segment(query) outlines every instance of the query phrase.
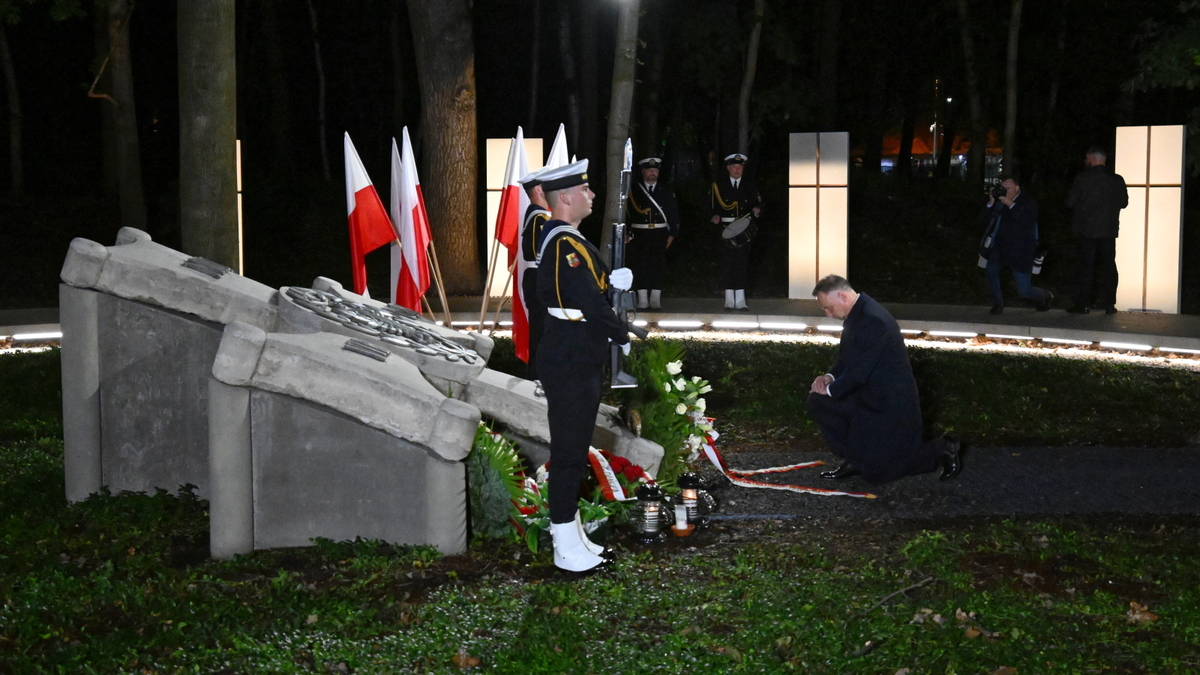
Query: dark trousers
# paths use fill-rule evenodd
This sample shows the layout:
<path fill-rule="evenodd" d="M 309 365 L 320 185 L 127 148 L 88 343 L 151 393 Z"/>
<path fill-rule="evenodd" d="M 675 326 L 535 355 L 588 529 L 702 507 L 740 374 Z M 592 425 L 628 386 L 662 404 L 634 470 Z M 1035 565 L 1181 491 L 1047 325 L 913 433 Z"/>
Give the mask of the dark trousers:
<path fill-rule="evenodd" d="M 726 240 L 722 239 L 720 244 L 722 250 L 723 284 L 723 289 L 745 289 L 747 284 L 748 271 L 752 242 L 747 243 L 739 247 L 731 247 Z"/>
<path fill-rule="evenodd" d="M 1076 284 L 1074 301 L 1077 306 L 1100 306 L 1106 308 L 1115 306 L 1118 281 L 1118 272 L 1115 261 L 1115 238 L 1077 238 L 1076 243 Z"/>
<path fill-rule="evenodd" d="M 1016 283 L 1018 295 L 1022 298 L 1038 303 L 1044 303 L 1049 296 L 1048 291 L 1032 286 L 1031 273 L 1012 271 Z M 986 281 L 993 304 L 1003 306 L 1004 302 L 1001 287 L 1000 272 L 1003 266 L 994 260 L 989 260 L 986 269 Z"/>
<path fill-rule="evenodd" d="M 823 394 L 809 393 L 807 408 L 810 416 L 821 430 L 826 441 L 834 455 L 854 465 L 866 481 L 872 484 L 886 483 L 908 476 L 931 472 L 941 467 L 948 448 L 945 436 L 922 442 L 917 428 L 912 429 L 912 438 L 872 438 L 873 434 L 863 434 L 855 425 L 864 424 L 873 412 L 854 397 L 837 400 Z"/>
<path fill-rule="evenodd" d="M 666 271 L 666 253 L 669 230 L 666 226 L 654 230 L 630 228 L 633 238 L 627 245 L 627 257 L 629 266 L 634 275 L 634 289 L 661 290 L 664 286 Z"/>
<path fill-rule="evenodd" d="M 594 430 L 602 394 L 607 346 L 602 344 L 596 349 L 585 336 L 585 324 L 564 321 L 550 317 L 546 321 L 545 334 L 538 353 L 537 368 L 547 400 L 551 455 L 549 486 L 549 507 L 551 523 L 573 522 L 577 510 L 580 483 L 589 467 L 588 452 Z"/>

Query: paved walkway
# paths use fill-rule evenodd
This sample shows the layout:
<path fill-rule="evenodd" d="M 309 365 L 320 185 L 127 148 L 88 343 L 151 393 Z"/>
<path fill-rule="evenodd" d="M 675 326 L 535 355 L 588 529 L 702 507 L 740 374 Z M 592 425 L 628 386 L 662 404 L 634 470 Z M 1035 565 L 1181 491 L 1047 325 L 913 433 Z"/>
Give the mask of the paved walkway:
<path fill-rule="evenodd" d="M 1024 307 L 1006 308 L 1003 314 L 992 316 L 987 306 L 963 306 L 884 303 L 897 319 L 902 329 L 923 332 L 937 331 L 1030 338 L 1126 343 L 1152 346 L 1162 351 L 1181 350 L 1200 351 L 1200 316 L 1136 312 L 1123 312 L 1113 315 L 1096 312 L 1086 315 L 1070 314 L 1060 308 L 1042 313 Z M 698 321 L 707 326 L 719 328 L 739 328 L 727 324 L 734 323 L 749 329 L 794 331 L 797 322 L 813 327 L 841 323 L 825 317 L 814 300 L 792 300 L 780 298 L 750 298 L 751 311 L 725 312 L 719 298 L 678 298 L 665 300 L 665 309 L 639 312 L 637 318 L 655 324 L 661 321 Z M 58 331 L 58 308 L 19 310 L 0 310 L 0 339 L 14 335 Z M 455 324 L 478 322 L 480 301 L 477 296 L 451 299 L 452 318 Z M 506 310 L 499 315 L 502 322 L 510 319 Z M 486 317 L 490 321 L 496 316 L 493 308 Z"/>

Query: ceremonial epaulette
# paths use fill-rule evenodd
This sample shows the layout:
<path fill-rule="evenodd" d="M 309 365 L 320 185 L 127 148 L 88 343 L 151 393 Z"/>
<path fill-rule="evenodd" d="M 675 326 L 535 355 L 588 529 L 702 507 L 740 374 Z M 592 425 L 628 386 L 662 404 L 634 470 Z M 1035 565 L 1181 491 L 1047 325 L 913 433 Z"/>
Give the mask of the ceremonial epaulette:
<path fill-rule="evenodd" d="M 648 204 L 645 208 L 643 208 L 637 204 L 634 191 L 630 191 L 629 198 L 630 204 L 635 212 L 642 214 L 648 214 L 651 212 L 651 208 Z"/>
<path fill-rule="evenodd" d="M 712 192 L 717 202 L 723 210 L 732 210 L 738 208 L 739 203 L 736 199 L 730 203 L 726 203 L 723 199 L 717 182 L 712 182 Z"/>

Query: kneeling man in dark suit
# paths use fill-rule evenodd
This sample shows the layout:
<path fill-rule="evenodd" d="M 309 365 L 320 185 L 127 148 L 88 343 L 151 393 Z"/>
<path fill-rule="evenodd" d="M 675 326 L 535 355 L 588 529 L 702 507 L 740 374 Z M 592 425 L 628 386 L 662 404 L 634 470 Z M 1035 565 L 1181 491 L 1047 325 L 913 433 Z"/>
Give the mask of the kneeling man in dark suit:
<path fill-rule="evenodd" d="M 809 413 L 820 428 L 833 453 L 845 461 L 840 468 L 822 473 L 824 478 L 840 480 L 859 474 L 872 485 L 942 469 L 941 480 L 953 479 L 961 470 L 960 443 L 944 436 L 927 442 L 922 442 L 922 423 L 918 390 L 898 324 L 889 312 L 865 293 L 856 293 L 844 277 L 830 275 L 818 281 L 813 293 L 826 315 L 843 321 L 838 358 L 828 373 L 818 376 L 812 383 L 807 405 Z"/>

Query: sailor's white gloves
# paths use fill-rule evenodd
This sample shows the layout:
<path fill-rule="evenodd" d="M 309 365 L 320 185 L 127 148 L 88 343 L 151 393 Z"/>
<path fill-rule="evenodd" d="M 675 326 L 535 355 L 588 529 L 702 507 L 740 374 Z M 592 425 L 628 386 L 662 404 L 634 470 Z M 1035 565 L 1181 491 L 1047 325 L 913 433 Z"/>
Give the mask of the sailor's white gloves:
<path fill-rule="evenodd" d="M 625 356 L 629 356 L 631 349 L 631 342 L 627 342 L 620 346 L 622 351 Z"/>
<path fill-rule="evenodd" d="M 612 271 L 609 278 L 611 285 L 615 288 L 624 291 L 631 289 L 633 278 L 633 273 L 628 267 L 623 267 Z"/>

